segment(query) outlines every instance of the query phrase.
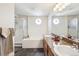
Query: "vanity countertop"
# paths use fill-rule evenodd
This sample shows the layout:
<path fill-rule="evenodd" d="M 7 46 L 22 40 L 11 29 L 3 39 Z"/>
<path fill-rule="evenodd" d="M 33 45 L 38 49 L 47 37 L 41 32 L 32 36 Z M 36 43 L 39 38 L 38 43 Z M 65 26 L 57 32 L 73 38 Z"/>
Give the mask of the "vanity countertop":
<path fill-rule="evenodd" d="M 61 39 L 60 42 L 57 46 L 54 41 L 54 40 L 49 37 L 45 37 L 45 39 L 48 45 L 55 56 L 79 56 L 79 52 L 78 51 L 71 48 L 71 46 L 66 45 L 62 44 L 62 43 Z"/>

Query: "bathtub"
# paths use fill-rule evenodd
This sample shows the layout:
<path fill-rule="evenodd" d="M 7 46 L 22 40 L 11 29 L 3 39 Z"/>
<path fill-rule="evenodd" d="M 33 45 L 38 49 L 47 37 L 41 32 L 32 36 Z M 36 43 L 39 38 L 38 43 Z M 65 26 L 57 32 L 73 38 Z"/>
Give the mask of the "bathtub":
<path fill-rule="evenodd" d="M 29 38 L 25 38 L 24 40 L 23 38 L 22 44 L 22 48 L 43 48 L 43 40 L 42 39 L 38 40 L 32 40 Z"/>

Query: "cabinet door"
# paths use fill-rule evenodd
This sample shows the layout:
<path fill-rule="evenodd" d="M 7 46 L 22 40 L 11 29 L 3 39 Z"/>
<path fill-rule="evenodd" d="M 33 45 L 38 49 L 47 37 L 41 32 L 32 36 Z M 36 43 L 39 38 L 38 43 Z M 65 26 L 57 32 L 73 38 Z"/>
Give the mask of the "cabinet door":
<path fill-rule="evenodd" d="M 44 55 L 47 56 L 47 44 L 44 38 L 43 43 L 44 51 Z"/>
<path fill-rule="evenodd" d="M 49 56 L 54 56 L 54 55 L 49 46 L 48 45 L 47 54 Z"/>

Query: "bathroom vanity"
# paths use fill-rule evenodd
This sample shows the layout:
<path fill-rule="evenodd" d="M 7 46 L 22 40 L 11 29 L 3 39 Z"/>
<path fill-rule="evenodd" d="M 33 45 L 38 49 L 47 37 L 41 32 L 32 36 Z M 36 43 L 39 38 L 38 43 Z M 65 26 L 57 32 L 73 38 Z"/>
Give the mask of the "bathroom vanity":
<path fill-rule="evenodd" d="M 79 43 L 77 42 L 71 41 L 66 38 L 62 37 L 62 40 L 61 38 L 59 44 L 55 44 L 54 40 L 49 37 L 44 37 L 43 41 L 44 53 L 45 56 L 79 56 L 79 50 L 72 45 L 75 44 L 79 45 Z"/>
<path fill-rule="evenodd" d="M 43 41 L 44 53 L 45 56 L 52 56 L 56 55 L 56 54 L 53 47 L 53 42 L 51 38 L 44 38 Z"/>

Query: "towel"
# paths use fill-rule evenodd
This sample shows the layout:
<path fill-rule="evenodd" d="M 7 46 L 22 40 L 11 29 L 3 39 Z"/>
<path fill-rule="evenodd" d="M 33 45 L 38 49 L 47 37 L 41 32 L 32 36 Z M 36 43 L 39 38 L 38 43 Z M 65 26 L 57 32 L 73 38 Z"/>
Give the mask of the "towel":
<path fill-rule="evenodd" d="M 6 37 L 7 38 L 9 36 L 10 32 L 9 28 L 2 28 L 2 35 Z"/>

